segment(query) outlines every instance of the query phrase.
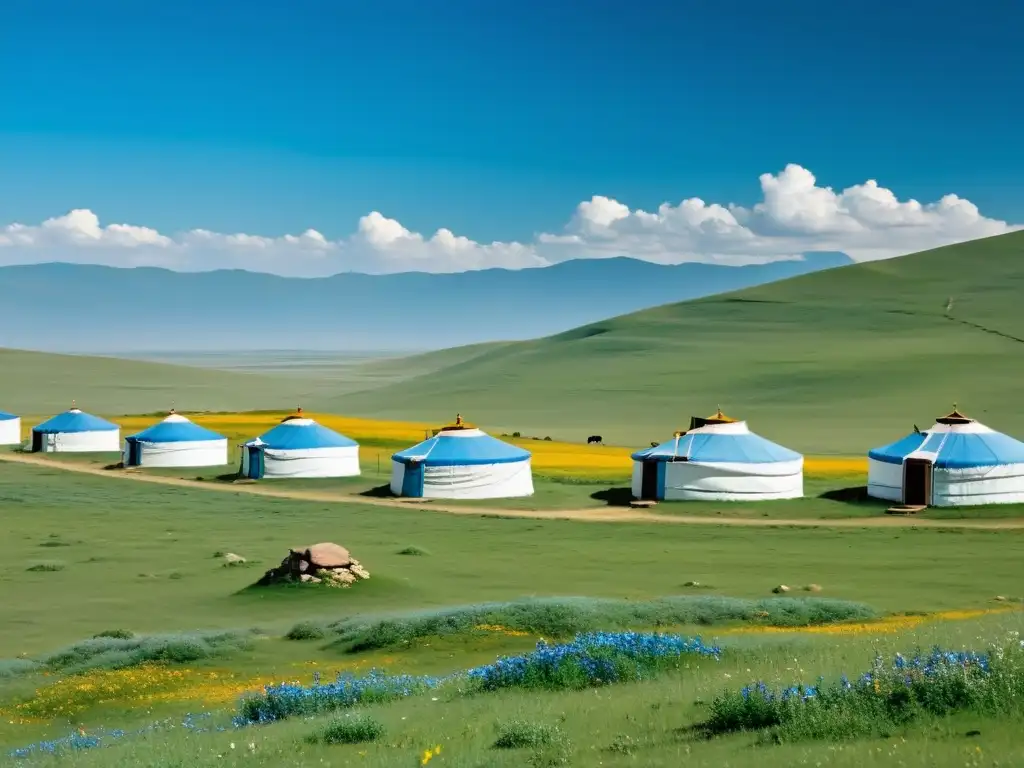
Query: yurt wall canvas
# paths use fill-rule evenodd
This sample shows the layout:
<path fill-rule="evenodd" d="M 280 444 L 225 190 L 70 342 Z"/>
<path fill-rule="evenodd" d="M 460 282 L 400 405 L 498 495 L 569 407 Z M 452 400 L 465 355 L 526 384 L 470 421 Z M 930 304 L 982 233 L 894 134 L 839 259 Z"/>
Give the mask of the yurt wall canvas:
<path fill-rule="evenodd" d="M 32 452 L 121 452 L 120 428 L 115 424 L 75 408 L 55 416 L 32 429 Z"/>
<path fill-rule="evenodd" d="M 162 421 L 137 434 L 126 438 L 123 453 L 124 466 L 166 467 L 193 467 L 220 466 L 228 464 L 228 446 L 226 438 L 193 422 L 179 414 L 172 413 Z"/>
<path fill-rule="evenodd" d="M 264 434 L 242 446 L 240 474 L 253 479 L 289 479 L 351 477 L 360 475 L 359 447 L 357 442 L 326 427 L 309 418 L 299 416 L 287 419 Z"/>
<path fill-rule="evenodd" d="M 534 493 L 530 452 L 499 440 L 476 428 L 467 427 L 458 420 L 455 425 L 441 430 L 431 438 L 393 455 L 391 489 L 395 495 L 422 498 L 475 499 L 530 497 Z"/>
<path fill-rule="evenodd" d="M 940 418 L 927 430 L 914 432 L 889 445 L 869 451 L 868 494 L 872 497 L 913 506 L 969 506 L 1012 503 L 1024 503 L 1024 443 L 965 416 L 955 410 Z"/>
<path fill-rule="evenodd" d="M 21 421 L 20 417 L 1 411 L 0 412 L 0 446 L 21 445 Z"/>
<path fill-rule="evenodd" d="M 790 499 L 803 497 L 803 456 L 751 432 L 746 422 L 732 420 L 719 414 L 720 418 L 700 419 L 703 425 L 679 434 L 663 444 L 633 454 L 632 494 L 635 498 L 671 501 L 753 501 Z"/>

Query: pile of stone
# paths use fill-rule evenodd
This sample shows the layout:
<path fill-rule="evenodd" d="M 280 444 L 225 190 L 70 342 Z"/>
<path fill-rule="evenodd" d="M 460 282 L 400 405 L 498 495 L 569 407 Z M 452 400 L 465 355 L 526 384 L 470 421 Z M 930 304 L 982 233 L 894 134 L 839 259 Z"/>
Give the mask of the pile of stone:
<path fill-rule="evenodd" d="M 371 575 L 357 560 L 353 559 L 347 549 L 336 544 L 324 542 L 300 549 L 291 549 L 279 566 L 266 572 L 256 585 L 263 586 L 286 583 L 322 584 L 332 587 L 347 588 L 358 581 L 369 579 Z"/>

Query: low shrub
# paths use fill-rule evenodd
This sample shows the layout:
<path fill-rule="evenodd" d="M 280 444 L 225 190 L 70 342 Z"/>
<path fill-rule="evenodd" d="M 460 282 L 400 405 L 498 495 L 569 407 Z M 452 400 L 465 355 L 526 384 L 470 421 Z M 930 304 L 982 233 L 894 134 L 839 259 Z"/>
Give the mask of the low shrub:
<path fill-rule="evenodd" d="M 332 744 L 355 744 L 372 742 L 382 737 L 386 731 L 383 724 L 370 716 L 360 715 L 353 715 L 335 719 L 313 734 L 307 740 L 312 743 Z"/>
<path fill-rule="evenodd" d="M 390 701 L 420 693 L 437 686 L 441 681 L 435 678 L 387 674 L 377 670 L 372 670 L 360 678 L 348 673 L 339 674 L 334 682 L 320 684 L 318 674 L 314 675 L 314 684 L 308 687 L 295 684 L 282 684 L 266 686 L 262 692 L 243 697 L 239 705 L 239 713 L 234 720 L 236 726 L 274 722 L 286 718 L 300 716 L 305 717 L 360 705 Z"/>
<path fill-rule="evenodd" d="M 30 572 L 56 572 L 64 570 L 66 566 L 63 563 L 54 561 L 36 563 L 28 567 L 26 570 Z"/>
<path fill-rule="evenodd" d="M 778 690 L 761 683 L 717 696 L 710 705 L 710 716 L 700 727 L 708 736 L 740 731 L 761 731 L 764 737 L 774 741 L 833 740 L 893 734 L 914 720 L 970 712 L 985 715 L 1024 715 L 1024 645 L 1017 641 L 984 654 L 944 651 L 938 648 L 909 658 L 897 654 L 888 665 L 877 657 L 871 670 L 852 682 L 845 675 L 833 685 L 799 686 Z"/>
<path fill-rule="evenodd" d="M 323 639 L 327 636 L 327 631 L 324 626 L 311 621 L 302 621 L 293 626 L 285 636 L 285 639 L 299 641 Z"/>
<path fill-rule="evenodd" d="M 37 663 L 27 659 L 0 659 L 0 679 L 7 678 L 39 671 L 40 667 Z"/>
<path fill-rule="evenodd" d="M 781 597 L 756 600 L 703 595 L 665 597 L 648 601 L 634 601 L 578 597 L 529 599 L 511 602 L 481 604 L 415 613 L 391 618 L 349 618 L 328 626 L 337 636 L 336 644 L 350 652 L 370 651 L 405 645 L 422 638 L 470 633 L 478 625 L 493 625 L 550 638 L 566 638 L 586 632 L 692 625 L 712 626 L 734 623 L 747 623 L 778 626 L 802 626 L 872 618 L 878 614 L 865 604 L 815 597 Z"/>
<path fill-rule="evenodd" d="M 97 668 L 116 669 L 147 663 L 185 664 L 208 658 L 225 656 L 248 647 L 251 639 L 252 632 L 230 631 L 192 634 L 158 635 L 126 638 L 108 636 L 96 637 L 78 643 L 39 659 L 39 663 L 51 670 L 74 674 Z"/>
<path fill-rule="evenodd" d="M 677 667 L 682 656 L 707 656 L 717 660 L 720 656 L 720 648 L 704 645 L 700 638 L 688 639 L 677 635 L 625 632 L 621 633 L 598 633 L 579 635 L 570 643 L 551 645 L 542 640 L 538 642 L 535 650 L 518 656 L 502 657 L 493 663 L 469 670 L 467 675 L 472 684 L 482 690 L 491 691 L 508 688 L 527 688 L 555 690 L 576 690 L 619 682 L 641 680 L 665 669 Z"/>
<path fill-rule="evenodd" d="M 496 724 L 497 736 L 493 748 L 502 749 L 538 748 L 551 745 L 563 734 L 556 726 L 520 720 L 512 720 Z"/>
<path fill-rule="evenodd" d="M 103 631 L 94 635 L 93 638 L 109 638 L 125 640 L 133 639 L 135 635 L 132 631 L 123 629 L 112 629 Z"/>
<path fill-rule="evenodd" d="M 408 546 L 398 551 L 397 554 L 407 556 L 423 556 L 430 555 L 428 551 L 416 546 Z"/>

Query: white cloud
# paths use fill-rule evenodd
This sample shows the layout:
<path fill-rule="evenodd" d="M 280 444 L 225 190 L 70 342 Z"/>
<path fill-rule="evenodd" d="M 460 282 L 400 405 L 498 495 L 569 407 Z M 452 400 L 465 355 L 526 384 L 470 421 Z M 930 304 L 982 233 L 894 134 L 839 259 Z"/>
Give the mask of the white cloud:
<path fill-rule="evenodd" d="M 451 272 L 496 267 L 515 269 L 541 266 L 572 258 L 628 255 L 660 263 L 701 262 L 741 264 L 796 258 L 803 252 L 818 250 L 843 251 L 856 260 L 880 259 L 1023 228 L 983 216 L 972 202 L 951 193 L 932 203 L 904 200 L 872 179 L 839 192 L 819 184 L 811 171 L 792 163 L 779 173 L 760 176 L 762 200 L 752 207 L 711 203 L 694 197 L 647 212 L 599 194 L 579 204 L 561 233 L 540 233 L 530 242 L 479 243 L 441 227 L 429 238 L 374 210 L 360 219 L 354 235 L 334 241 L 315 230 L 275 237 L 241 233 L 227 234 L 198 229 L 168 236 L 148 227 L 125 224 L 102 224 L 95 212 L 81 208 L 35 225 L 14 223 L 0 229 L 0 265 L 59 261 L 127 266 L 150 265 L 185 270 L 240 268 L 290 275 L 316 276 L 345 271 L 380 273 L 404 271 Z"/>

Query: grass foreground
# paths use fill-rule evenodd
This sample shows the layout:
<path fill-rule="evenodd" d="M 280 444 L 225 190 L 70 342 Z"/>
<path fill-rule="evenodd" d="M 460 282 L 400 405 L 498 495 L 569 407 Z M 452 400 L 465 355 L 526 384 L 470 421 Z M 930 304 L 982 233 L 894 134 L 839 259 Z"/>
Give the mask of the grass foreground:
<path fill-rule="evenodd" d="M 0 750 L 21 764 L 158 766 L 355 764 L 371 766 L 697 765 L 892 764 L 917 765 L 1012 764 L 1024 755 L 1014 737 L 1024 721 L 1014 707 L 996 707 L 992 695 L 942 697 L 955 703 L 940 712 L 915 687 L 913 703 L 815 738 L 793 736 L 795 726 L 782 721 L 710 732 L 715 710 L 759 683 L 778 693 L 800 686 L 829 690 L 874 668 L 875 660 L 932 648 L 991 655 L 1024 627 L 1018 592 L 1024 533 L 1019 530 L 734 528 L 623 524 L 584 525 L 567 521 L 430 514 L 421 509 L 304 501 L 122 481 L 43 466 L 0 463 L 0 494 L 7 535 L 0 540 L 0 659 Z M 367 566 L 373 578 L 350 589 L 250 587 L 293 546 L 327 540 L 344 544 Z M 287 716 L 267 718 L 259 702 L 279 693 L 272 706 Z M 242 554 L 245 564 L 226 567 L 223 552 Z M 239 726 L 247 710 L 262 724 Z M 791 594 L 772 595 L 778 584 L 790 584 Z M 1013 671 L 998 678 L 1012 689 Z"/>

